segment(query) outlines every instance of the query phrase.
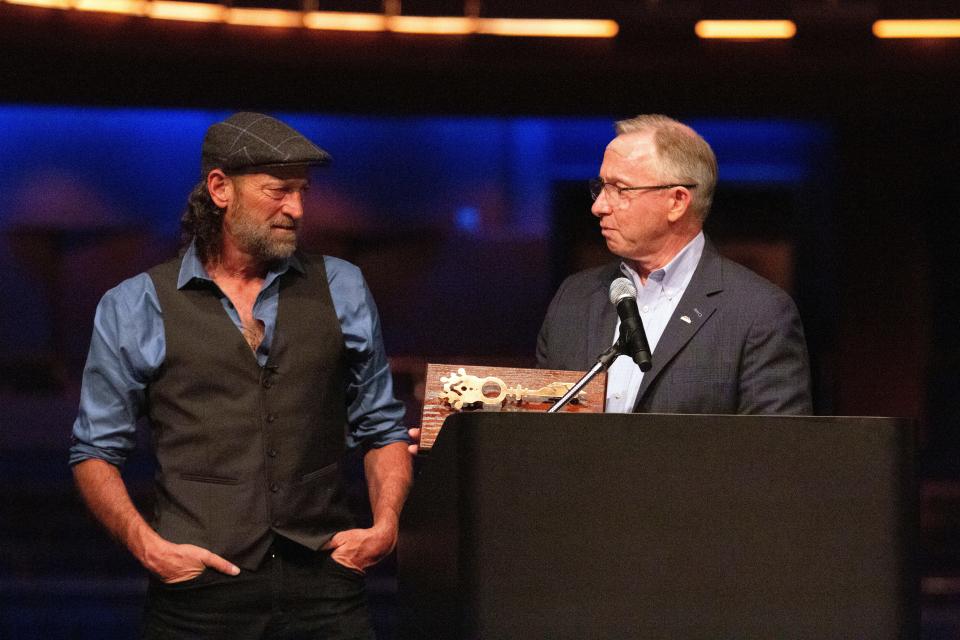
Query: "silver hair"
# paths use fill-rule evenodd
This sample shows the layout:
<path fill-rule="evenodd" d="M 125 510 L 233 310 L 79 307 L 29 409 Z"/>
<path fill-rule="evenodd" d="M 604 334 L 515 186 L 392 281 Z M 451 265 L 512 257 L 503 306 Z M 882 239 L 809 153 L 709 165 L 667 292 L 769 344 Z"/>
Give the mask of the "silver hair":
<path fill-rule="evenodd" d="M 619 121 L 614 124 L 617 135 L 652 132 L 657 153 L 659 178 L 668 182 L 697 184 L 696 188 L 691 190 L 692 197 L 691 208 L 701 221 L 705 220 L 710 211 L 716 186 L 718 169 L 715 155 L 707 142 L 692 128 L 667 116 L 658 114 L 643 114 L 632 118 Z"/>

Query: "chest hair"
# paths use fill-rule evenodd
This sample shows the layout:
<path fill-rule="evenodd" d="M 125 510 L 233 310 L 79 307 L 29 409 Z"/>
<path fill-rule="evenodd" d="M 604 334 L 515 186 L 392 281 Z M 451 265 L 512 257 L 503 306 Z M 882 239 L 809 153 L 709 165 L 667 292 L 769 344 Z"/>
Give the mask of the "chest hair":
<path fill-rule="evenodd" d="M 253 306 L 260 289 L 260 282 L 243 282 L 222 278 L 215 278 L 223 293 L 230 299 L 240 318 L 242 335 L 252 351 L 256 352 L 263 339 L 265 331 L 265 326 L 262 321 L 256 319 L 253 315 Z"/>

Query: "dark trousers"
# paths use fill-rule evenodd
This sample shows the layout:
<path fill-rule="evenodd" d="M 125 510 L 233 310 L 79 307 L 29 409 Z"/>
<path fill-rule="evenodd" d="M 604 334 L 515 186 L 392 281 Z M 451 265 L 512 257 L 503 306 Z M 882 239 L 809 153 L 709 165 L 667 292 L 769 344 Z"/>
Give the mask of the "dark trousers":
<path fill-rule="evenodd" d="M 223 638 L 233 640 L 257 639 L 312 640 L 374 640 L 371 627 L 362 575 L 333 561 L 327 551 L 315 552 L 278 537 L 258 569 L 254 571 L 242 570 L 238 576 L 230 576 L 208 569 L 196 578 L 182 583 L 166 584 L 152 577 L 148 588 L 144 634 L 145 640 L 196 639 Z"/>

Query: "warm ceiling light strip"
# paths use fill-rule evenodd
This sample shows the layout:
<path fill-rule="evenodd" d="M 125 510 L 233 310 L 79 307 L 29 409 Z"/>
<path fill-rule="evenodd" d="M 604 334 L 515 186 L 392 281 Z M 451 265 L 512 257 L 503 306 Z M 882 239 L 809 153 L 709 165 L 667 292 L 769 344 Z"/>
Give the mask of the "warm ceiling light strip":
<path fill-rule="evenodd" d="M 4 0 L 9 3 L 38 7 L 98 11 L 150 17 L 156 19 L 201 22 L 224 22 L 235 25 L 283 28 L 305 27 L 320 30 L 361 31 L 384 31 L 415 34 L 454 35 L 478 34 L 504 36 L 543 37 L 610 38 L 617 36 L 620 26 L 613 20 L 477 18 L 463 17 L 385 15 L 381 14 L 319 11 L 303 12 L 277 9 L 229 7 L 221 4 L 162 0 Z"/>
<path fill-rule="evenodd" d="M 230 7 L 226 13 L 225 21 L 229 24 L 236 25 L 281 28 L 303 27 L 303 12 L 278 9 L 254 8 L 244 8 Z"/>
<path fill-rule="evenodd" d="M 77 10 L 86 11 L 113 13 L 131 15 L 143 15 L 146 3 L 145 0 L 73 0 L 72 7 Z"/>
<path fill-rule="evenodd" d="M 336 12 L 317 12 L 306 12 L 303 19 L 304 26 L 312 29 L 350 31 L 386 31 L 386 16 L 381 14 Z"/>
<path fill-rule="evenodd" d="M 620 29 L 617 22 L 611 20 L 544 19 L 483 18 L 478 20 L 477 32 L 482 34 L 506 36 L 553 37 L 614 38 Z"/>
<path fill-rule="evenodd" d="M 796 34 L 796 24 L 789 20 L 701 20 L 696 23 L 695 32 L 700 38 L 707 39 L 790 39 Z"/>
<path fill-rule="evenodd" d="M 399 15 L 387 17 L 386 28 L 390 31 L 401 33 L 445 35 L 463 35 L 473 33 L 476 29 L 476 19 L 463 17 L 438 17 L 416 16 L 404 16 Z"/>
<path fill-rule="evenodd" d="M 10 4 L 38 7 L 49 8 L 69 9 L 71 6 L 71 0 L 5 0 Z"/>
<path fill-rule="evenodd" d="M 148 17 L 156 19 L 198 22 L 219 22 L 223 21 L 225 9 L 224 5 L 207 3 L 199 3 L 165 0 L 155 0 L 149 4 L 145 13 Z"/>
<path fill-rule="evenodd" d="M 960 20 L 954 19 L 922 19 L 918 20 L 877 20 L 872 27 L 873 34 L 879 38 L 960 38 Z"/>

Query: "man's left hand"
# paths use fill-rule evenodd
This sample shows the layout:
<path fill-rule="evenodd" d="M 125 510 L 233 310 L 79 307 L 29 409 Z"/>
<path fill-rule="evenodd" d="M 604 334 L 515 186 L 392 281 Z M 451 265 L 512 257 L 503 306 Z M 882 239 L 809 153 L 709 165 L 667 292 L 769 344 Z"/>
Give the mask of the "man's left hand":
<path fill-rule="evenodd" d="M 419 451 L 419 447 L 421 434 L 421 429 L 417 427 L 408 429 L 408 435 L 411 441 L 407 448 L 412 455 L 417 455 Z"/>
<path fill-rule="evenodd" d="M 353 529 L 337 532 L 323 548 L 332 550 L 331 558 L 342 565 L 362 573 L 369 567 L 377 563 L 393 550 L 397 541 L 397 531 L 396 527 L 380 526 L 364 529 Z"/>

